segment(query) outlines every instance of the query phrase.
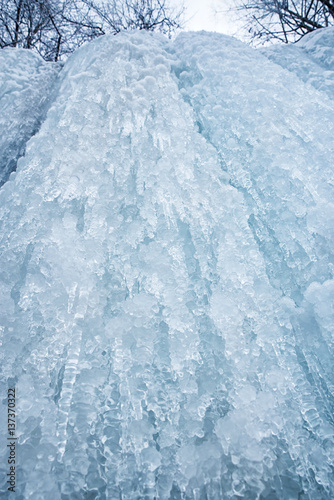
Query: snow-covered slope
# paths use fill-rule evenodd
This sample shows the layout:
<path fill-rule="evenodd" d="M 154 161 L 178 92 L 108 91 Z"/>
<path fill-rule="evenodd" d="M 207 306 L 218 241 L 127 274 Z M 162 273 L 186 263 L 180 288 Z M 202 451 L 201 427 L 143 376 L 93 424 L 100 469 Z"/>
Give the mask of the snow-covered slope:
<path fill-rule="evenodd" d="M 38 133 L 27 143 L 25 156 L 18 161 L 18 169 L 0 189 L 1 362 L 3 391 L 16 384 L 18 453 L 17 490 L 23 499 L 239 499 L 330 499 L 334 497 L 333 360 L 333 160 L 334 105 L 327 86 L 315 88 L 303 78 L 232 38 L 210 33 L 182 34 L 173 42 L 147 32 L 101 38 L 79 49 L 65 64 L 52 103 Z M 317 80 L 332 78 L 332 74 L 318 65 Z M 307 60 L 311 49 L 305 45 L 295 51 Z M 7 492 L 6 466 L 2 470 L 2 492 Z M 3 432 L 2 449 L 4 465 L 8 453 Z M 333 31 L 326 46 L 334 48 Z"/>

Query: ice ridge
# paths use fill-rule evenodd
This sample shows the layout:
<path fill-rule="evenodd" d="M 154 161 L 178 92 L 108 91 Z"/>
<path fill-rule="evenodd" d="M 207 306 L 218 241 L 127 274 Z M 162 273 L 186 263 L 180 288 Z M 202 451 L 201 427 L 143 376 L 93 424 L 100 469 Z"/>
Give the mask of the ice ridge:
<path fill-rule="evenodd" d="M 44 62 L 38 55 L 29 50 L 5 48 L 0 51 L 0 128 L 1 132 L 0 139 L 0 186 L 7 181 L 11 173 L 16 170 L 18 159 L 25 154 L 26 143 L 38 130 L 46 115 L 48 107 L 56 91 L 55 86 L 60 64 Z"/>

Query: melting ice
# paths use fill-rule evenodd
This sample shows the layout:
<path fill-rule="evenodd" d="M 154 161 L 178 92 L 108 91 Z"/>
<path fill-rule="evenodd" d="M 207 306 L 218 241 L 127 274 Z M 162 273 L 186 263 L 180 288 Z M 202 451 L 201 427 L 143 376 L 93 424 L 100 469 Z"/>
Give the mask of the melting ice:
<path fill-rule="evenodd" d="M 334 30 L 330 28 L 308 36 L 298 45 L 256 51 L 225 35 L 205 33 L 183 33 L 174 42 L 143 32 L 101 38 L 79 49 L 62 68 L 49 65 L 27 51 L 1 50 L 0 100 L 5 103 L 1 120 L 0 164 L 3 185 L 0 191 L 0 309 L 2 409 L 5 413 L 8 383 L 16 386 L 18 443 L 17 494 L 21 499 L 192 499 L 331 500 L 334 496 L 333 360 L 334 116 Z M 7 495 L 7 463 L 6 432 L 2 427 L 1 493 Z"/>

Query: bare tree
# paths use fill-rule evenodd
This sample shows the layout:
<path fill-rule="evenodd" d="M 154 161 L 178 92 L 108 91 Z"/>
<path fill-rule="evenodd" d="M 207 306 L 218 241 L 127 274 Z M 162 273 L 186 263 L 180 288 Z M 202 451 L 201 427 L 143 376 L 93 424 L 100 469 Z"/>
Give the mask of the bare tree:
<path fill-rule="evenodd" d="M 166 0 L 110 0 L 104 2 L 100 0 L 0 0 L 0 48 L 9 47 L 21 47 L 35 50 L 46 60 L 56 61 L 72 52 L 85 42 L 109 32 L 115 34 L 121 31 L 134 29 L 154 31 L 158 30 L 170 36 L 177 29 L 181 26 L 181 20 L 183 9 L 173 10 L 167 6 Z"/>
<path fill-rule="evenodd" d="M 83 0 L 0 0 L 0 47 L 19 47 L 36 50 L 44 59 L 56 61 L 65 55 L 70 53 L 84 42 L 104 33 L 96 19 L 91 8 Z"/>
<path fill-rule="evenodd" d="M 296 42 L 306 34 L 320 28 L 323 28 L 334 24 L 334 0 L 242 0 L 241 5 L 238 1 L 237 9 L 245 20 L 245 27 L 253 42 L 264 43 L 274 39 L 278 40 L 285 43 L 292 42 Z"/>
<path fill-rule="evenodd" d="M 96 2 L 96 0 L 85 0 L 88 5 L 95 11 L 102 22 L 104 31 L 116 34 L 122 31 L 129 30 L 138 30 L 159 31 L 169 36 L 178 29 L 182 27 L 184 11 L 183 5 L 177 9 L 169 6 L 166 0 L 110 0 L 102 2 Z"/>

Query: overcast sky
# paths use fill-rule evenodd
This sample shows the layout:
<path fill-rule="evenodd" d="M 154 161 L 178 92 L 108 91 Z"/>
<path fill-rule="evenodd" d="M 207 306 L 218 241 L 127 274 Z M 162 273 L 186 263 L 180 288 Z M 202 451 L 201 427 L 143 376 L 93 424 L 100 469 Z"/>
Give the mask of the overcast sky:
<path fill-rule="evenodd" d="M 204 30 L 221 32 L 227 34 L 233 34 L 235 30 L 235 25 L 233 22 L 231 13 L 228 12 L 228 9 L 231 4 L 232 0 L 185 0 L 184 2 L 187 10 L 186 15 L 188 21 L 185 27 L 188 30 Z"/>

